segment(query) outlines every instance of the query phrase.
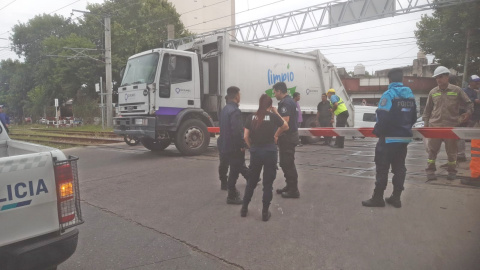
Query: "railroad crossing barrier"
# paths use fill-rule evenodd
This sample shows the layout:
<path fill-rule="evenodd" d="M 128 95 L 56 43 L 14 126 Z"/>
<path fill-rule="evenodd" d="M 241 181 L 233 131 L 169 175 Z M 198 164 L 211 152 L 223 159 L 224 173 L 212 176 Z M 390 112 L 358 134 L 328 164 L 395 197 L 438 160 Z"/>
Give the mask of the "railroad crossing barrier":
<path fill-rule="evenodd" d="M 417 138 L 421 139 L 426 138 L 459 139 L 480 139 L 480 128 L 459 128 L 455 127 L 451 128 L 422 127 L 423 128 L 412 128 L 413 134 L 413 138 Z M 338 136 L 353 137 L 378 137 L 372 133 L 373 128 L 341 128 L 331 127 L 329 128 L 299 128 L 299 136 L 325 136 L 334 137 Z M 211 133 L 220 133 L 220 127 L 208 127 L 208 131 Z"/>

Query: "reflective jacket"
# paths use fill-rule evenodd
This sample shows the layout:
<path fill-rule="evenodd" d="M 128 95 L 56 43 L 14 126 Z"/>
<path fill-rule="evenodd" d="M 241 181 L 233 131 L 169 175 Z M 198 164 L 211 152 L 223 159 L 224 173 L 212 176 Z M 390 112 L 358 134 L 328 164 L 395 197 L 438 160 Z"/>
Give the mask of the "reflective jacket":
<path fill-rule="evenodd" d="M 226 106 L 222 110 L 220 114 L 219 123 L 220 128 L 221 132 L 217 143 L 220 153 L 229 153 L 237 151 L 240 151 L 241 148 L 245 148 L 244 131 L 241 113 L 237 103 L 233 102 L 228 102 Z"/>
<path fill-rule="evenodd" d="M 334 112 L 334 113 L 336 116 L 345 111 L 347 111 L 347 108 L 344 102 L 340 97 L 336 95 L 332 95 L 330 98 L 330 104 L 333 109 L 334 102 L 335 104 L 336 102 L 338 106 Z"/>
<path fill-rule="evenodd" d="M 432 89 L 429 94 L 423 115 L 423 119 L 426 127 L 454 127 L 460 125 L 460 118 L 459 109 L 462 104 L 464 104 L 465 111 L 471 115 L 473 112 L 473 103 L 464 91 L 457 86 L 450 84 L 445 90 L 441 90 L 438 86 Z"/>
<path fill-rule="evenodd" d="M 376 111 L 377 120 L 374 129 L 373 133 L 379 137 L 385 138 L 385 143 L 409 143 L 412 139 L 412 125 L 416 122 L 417 116 L 415 99 L 411 89 L 398 82 L 394 82 L 389 84 L 388 90 L 383 94 L 380 100 L 379 105 Z"/>

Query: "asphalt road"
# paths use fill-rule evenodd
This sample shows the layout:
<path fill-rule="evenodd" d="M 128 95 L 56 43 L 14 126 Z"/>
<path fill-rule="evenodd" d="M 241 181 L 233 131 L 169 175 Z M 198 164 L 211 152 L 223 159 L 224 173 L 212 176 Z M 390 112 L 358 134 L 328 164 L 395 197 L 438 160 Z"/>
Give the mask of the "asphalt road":
<path fill-rule="evenodd" d="M 307 145 L 297 148 L 296 162 L 299 176 L 301 199 L 283 199 L 275 194 L 271 205 L 272 217 L 268 222 L 261 222 L 261 184 L 256 190 L 246 218 L 239 217 L 240 206 L 226 205 L 226 192 L 220 190 L 217 172 L 218 161 L 214 140 L 205 155 L 193 157 L 182 157 L 173 145 L 159 153 L 153 153 L 140 146 L 130 147 L 125 144 L 69 149 L 66 153 L 80 156 L 79 169 L 82 204 L 85 222 L 80 228 L 80 237 L 77 252 L 58 269 L 480 269 L 480 189 L 461 185 L 459 180 L 447 181 L 445 171 L 438 171 L 439 180 L 427 183 L 423 170 L 426 163 L 426 154 L 421 141 L 409 144 L 406 189 L 402 197 L 403 208 L 366 208 L 361 206 L 361 201 L 370 198 L 373 189 L 375 170 L 373 160 L 375 139 L 346 140 L 346 148 L 340 150 L 318 145 Z M 273 188 L 284 187 L 284 178 L 280 169 Z M 461 163 L 459 177 L 468 176 L 468 163 Z M 243 192 L 246 181 L 240 177 L 237 186 Z M 447 159 L 442 152 L 440 164 Z M 390 195 L 391 187 L 390 183 L 385 194 Z"/>

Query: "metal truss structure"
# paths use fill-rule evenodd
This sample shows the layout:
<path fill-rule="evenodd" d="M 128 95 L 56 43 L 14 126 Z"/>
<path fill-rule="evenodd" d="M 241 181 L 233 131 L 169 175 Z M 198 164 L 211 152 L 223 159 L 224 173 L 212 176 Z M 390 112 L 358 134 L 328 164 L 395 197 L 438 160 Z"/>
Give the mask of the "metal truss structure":
<path fill-rule="evenodd" d="M 206 37 L 226 32 L 231 34 L 233 39 L 242 43 L 259 43 L 303 34 L 357 23 L 401 15 L 431 9 L 435 7 L 444 7 L 477 1 L 479 0 L 346 0 L 335 0 L 330 2 L 292 11 L 261 19 L 229 27 L 184 38 L 167 41 L 165 47 L 172 48 L 176 48 L 180 45 L 189 43 L 197 39 Z"/>

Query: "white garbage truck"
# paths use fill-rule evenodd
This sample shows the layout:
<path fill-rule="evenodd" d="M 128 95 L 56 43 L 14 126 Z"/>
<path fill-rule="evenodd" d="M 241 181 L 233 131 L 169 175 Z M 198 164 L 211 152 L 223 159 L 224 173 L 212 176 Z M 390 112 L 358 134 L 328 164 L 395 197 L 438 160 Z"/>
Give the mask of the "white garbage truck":
<path fill-rule="evenodd" d="M 123 78 L 118 91 L 119 117 L 114 117 L 114 133 L 121 135 L 137 136 L 145 147 L 153 151 L 161 151 L 173 142 L 179 151 L 185 155 L 198 155 L 205 151 L 210 141 L 210 135 L 207 129 L 218 123 L 218 115 L 225 102 L 226 89 L 231 86 L 238 86 L 241 90 L 240 108 L 245 115 L 257 111 L 259 97 L 265 93 L 273 97 L 273 85 L 277 82 L 284 81 L 290 93 L 298 92 L 302 95 L 300 103 L 303 114 L 303 127 L 315 127 L 315 117 L 322 93 L 333 87 L 346 104 L 350 115 L 348 126 L 353 126 L 353 107 L 352 102 L 344 88 L 335 66 L 318 50 L 308 53 L 299 53 L 239 43 L 231 40 L 228 34 L 219 34 L 212 36 L 193 40 L 174 49 L 154 49 L 131 56 L 121 74 Z M 319 139 L 315 137 L 305 137 L 303 141 L 312 142 Z M 274 105 L 278 104 L 274 97 Z"/>
<path fill-rule="evenodd" d="M 31 270 L 56 269 L 58 265 L 70 257 L 76 250 L 79 232 L 75 227 L 83 222 L 80 203 L 77 163 L 78 158 L 66 155 L 58 149 L 10 139 L 0 121 L 0 270 Z"/>

